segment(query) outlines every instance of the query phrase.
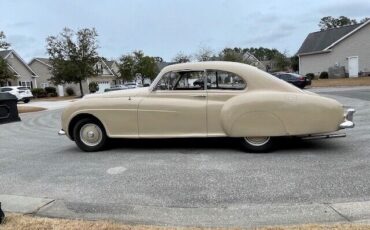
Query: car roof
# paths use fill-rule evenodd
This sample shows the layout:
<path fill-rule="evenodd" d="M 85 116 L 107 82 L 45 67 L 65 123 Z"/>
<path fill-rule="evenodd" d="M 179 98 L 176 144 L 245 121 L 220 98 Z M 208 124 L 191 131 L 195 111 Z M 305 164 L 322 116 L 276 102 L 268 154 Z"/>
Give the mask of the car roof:
<path fill-rule="evenodd" d="M 160 76 L 167 72 L 174 71 L 200 71 L 210 69 L 231 72 L 238 75 L 244 79 L 247 83 L 247 87 L 249 91 L 254 90 L 262 90 L 260 89 L 271 90 L 286 91 L 295 92 L 299 91 L 296 87 L 292 86 L 288 83 L 284 82 L 268 73 L 257 68 L 253 66 L 242 63 L 231 62 L 221 61 L 208 61 L 204 62 L 191 62 L 171 65 L 164 67 L 158 76 Z M 160 80 L 158 78 L 153 82 L 152 87 Z"/>

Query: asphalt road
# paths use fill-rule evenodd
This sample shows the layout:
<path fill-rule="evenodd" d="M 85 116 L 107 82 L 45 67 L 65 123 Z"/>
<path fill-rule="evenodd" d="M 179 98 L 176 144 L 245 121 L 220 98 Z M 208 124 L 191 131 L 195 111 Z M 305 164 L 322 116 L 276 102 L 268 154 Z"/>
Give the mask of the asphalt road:
<path fill-rule="evenodd" d="M 54 110 L 22 115 L 22 122 L 0 125 L 0 194 L 22 195 L 33 197 L 45 197 L 63 201 L 65 206 L 76 213 L 88 212 L 97 214 L 122 212 L 126 206 L 170 208 L 197 208 L 204 209 L 245 207 L 249 205 L 284 205 L 362 201 L 370 200 L 370 88 L 344 89 L 334 90 L 313 90 L 356 109 L 355 120 L 356 128 L 345 131 L 348 136 L 343 138 L 324 140 L 306 141 L 282 139 L 277 151 L 267 154 L 247 154 L 241 151 L 233 140 L 225 139 L 129 140 L 115 141 L 110 149 L 104 152 L 90 153 L 81 152 L 68 138 L 57 136 L 57 132 L 60 128 L 60 118 L 61 110 Z"/>

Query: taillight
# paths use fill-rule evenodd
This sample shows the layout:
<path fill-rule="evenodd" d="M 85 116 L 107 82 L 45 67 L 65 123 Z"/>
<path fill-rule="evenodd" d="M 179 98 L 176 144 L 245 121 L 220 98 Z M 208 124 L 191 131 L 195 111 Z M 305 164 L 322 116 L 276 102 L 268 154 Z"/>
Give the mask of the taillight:
<path fill-rule="evenodd" d="M 301 80 L 305 80 L 305 77 L 301 76 L 298 78 Z"/>

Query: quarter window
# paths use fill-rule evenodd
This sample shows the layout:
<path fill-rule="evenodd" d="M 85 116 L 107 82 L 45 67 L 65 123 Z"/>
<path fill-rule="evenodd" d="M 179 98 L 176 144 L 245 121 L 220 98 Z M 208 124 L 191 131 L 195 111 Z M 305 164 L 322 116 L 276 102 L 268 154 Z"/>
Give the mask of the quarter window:
<path fill-rule="evenodd" d="M 242 90 L 246 88 L 246 82 L 239 76 L 233 73 L 224 71 L 220 71 L 210 70 L 211 71 L 207 71 L 207 89 L 214 89 L 235 90 Z"/>

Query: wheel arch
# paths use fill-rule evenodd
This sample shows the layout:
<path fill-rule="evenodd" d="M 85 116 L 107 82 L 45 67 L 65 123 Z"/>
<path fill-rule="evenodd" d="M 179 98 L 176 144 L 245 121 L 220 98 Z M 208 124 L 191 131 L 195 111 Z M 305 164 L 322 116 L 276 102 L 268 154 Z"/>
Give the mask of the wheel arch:
<path fill-rule="evenodd" d="M 82 113 L 75 115 L 70 121 L 68 125 L 68 134 L 71 140 L 74 140 L 74 136 L 73 131 L 74 127 L 78 121 L 82 120 L 83 119 L 89 118 L 93 119 L 101 124 L 104 129 L 106 130 L 106 129 L 103 123 L 95 116 L 89 113 Z"/>

